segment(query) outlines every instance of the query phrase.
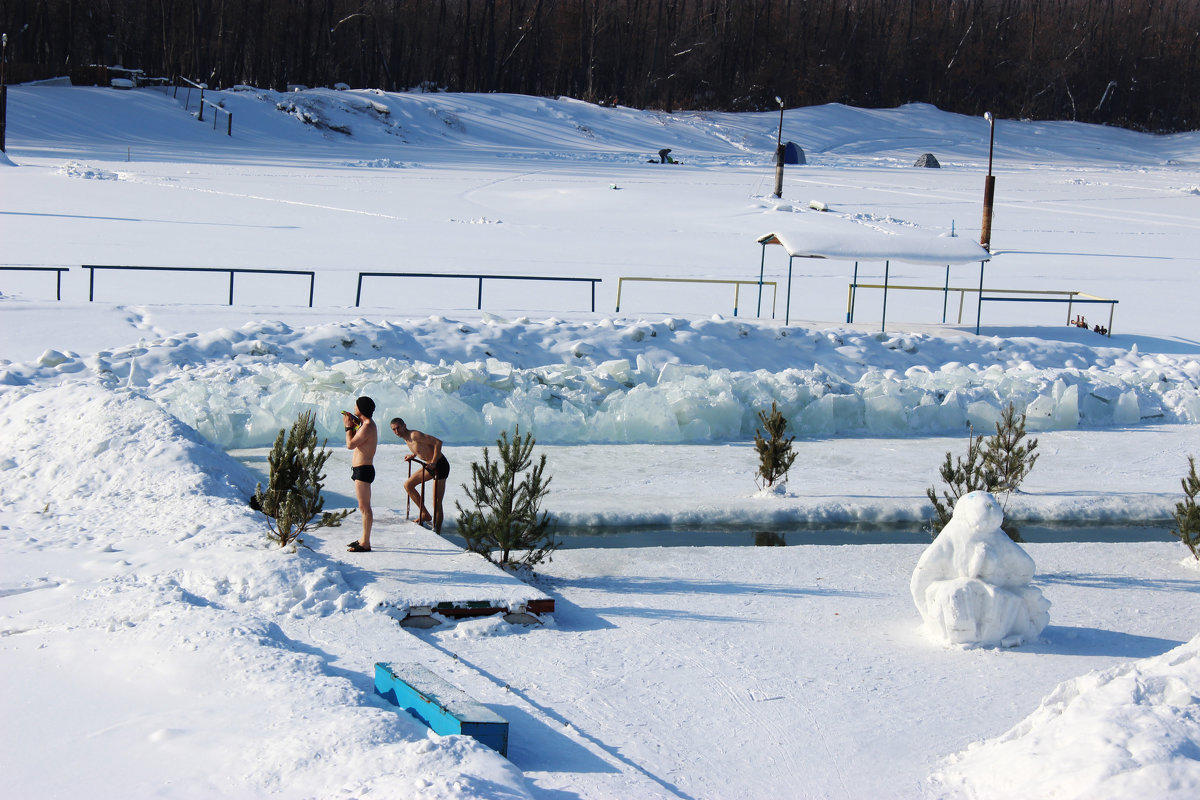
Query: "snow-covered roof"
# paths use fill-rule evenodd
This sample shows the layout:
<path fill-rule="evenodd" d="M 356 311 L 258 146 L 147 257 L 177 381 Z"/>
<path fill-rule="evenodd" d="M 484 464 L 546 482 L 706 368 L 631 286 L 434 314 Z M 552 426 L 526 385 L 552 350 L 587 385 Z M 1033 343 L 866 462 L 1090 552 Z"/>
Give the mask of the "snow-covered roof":
<path fill-rule="evenodd" d="M 820 224 L 808 224 L 785 231 L 777 230 L 759 237 L 757 241 L 762 244 L 781 244 L 790 256 L 855 261 L 897 261 L 909 263 L 937 265 L 962 264 L 990 260 L 990 253 L 975 241 L 959 236 L 932 236 L 913 233 L 891 232 L 834 217 L 822 217 Z"/>

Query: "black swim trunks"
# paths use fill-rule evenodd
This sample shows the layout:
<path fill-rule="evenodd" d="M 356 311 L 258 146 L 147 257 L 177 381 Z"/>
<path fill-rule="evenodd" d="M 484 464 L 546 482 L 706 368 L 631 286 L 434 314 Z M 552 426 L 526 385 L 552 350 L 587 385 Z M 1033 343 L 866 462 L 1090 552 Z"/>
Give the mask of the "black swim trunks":
<path fill-rule="evenodd" d="M 375 468 L 371 465 L 352 466 L 352 481 L 361 481 L 369 484 L 373 482 L 375 478 Z"/>
<path fill-rule="evenodd" d="M 432 471 L 437 480 L 445 480 L 448 476 L 450 472 L 450 465 L 444 454 L 440 454 L 438 458 L 432 466 L 428 465 L 424 468 L 428 471 Z"/>

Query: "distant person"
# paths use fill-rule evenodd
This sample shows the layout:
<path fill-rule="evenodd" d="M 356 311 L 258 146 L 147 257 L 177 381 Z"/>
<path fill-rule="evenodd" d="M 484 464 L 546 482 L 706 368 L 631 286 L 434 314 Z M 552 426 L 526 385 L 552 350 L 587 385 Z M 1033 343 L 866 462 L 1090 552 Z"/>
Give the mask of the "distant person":
<path fill-rule="evenodd" d="M 377 427 L 372 418 L 376 405 L 371 398 L 364 396 L 357 399 L 354 413 L 342 411 L 347 448 L 353 451 L 351 476 L 353 481 L 359 510 L 362 516 L 362 537 L 348 544 L 350 552 L 371 552 L 370 538 L 373 519 L 371 504 L 371 485 L 375 478 L 373 461 L 378 442 Z"/>
<path fill-rule="evenodd" d="M 432 523 L 433 530 L 440 533 L 443 521 L 443 502 L 450 465 L 442 451 L 443 442 L 436 437 L 408 428 L 403 419 L 398 417 L 391 420 L 391 430 L 410 447 L 411 452 L 404 460 L 411 462 L 415 457 L 426 463 L 419 471 L 409 476 L 404 485 L 407 495 L 419 507 L 419 515 L 417 520 L 419 524 Z M 434 511 L 431 516 L 422 501 L 418 488 L 422 483 L 434 479 Z"/>

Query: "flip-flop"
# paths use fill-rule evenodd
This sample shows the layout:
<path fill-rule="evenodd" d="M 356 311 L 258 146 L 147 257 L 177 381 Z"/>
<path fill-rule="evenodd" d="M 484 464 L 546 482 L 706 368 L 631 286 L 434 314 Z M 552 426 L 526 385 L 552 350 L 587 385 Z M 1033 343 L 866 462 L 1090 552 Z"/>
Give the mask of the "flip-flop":
<path fill-rule="evenodd" d="M 357 540 L 350 543 L 349 542 L 348 549 L 351 552 L 370 552 L 372 548 L 362 546 Z"/>

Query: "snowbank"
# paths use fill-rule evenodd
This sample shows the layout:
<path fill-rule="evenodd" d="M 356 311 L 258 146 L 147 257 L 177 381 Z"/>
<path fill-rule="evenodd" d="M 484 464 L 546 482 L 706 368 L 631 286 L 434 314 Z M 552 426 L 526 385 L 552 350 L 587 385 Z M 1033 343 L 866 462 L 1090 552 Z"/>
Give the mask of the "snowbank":
<path fill-rule="evenodd" d="M 337 440 L 345 398 L 366 394 L 376 399 L 382 417 L 403 416 L 421 429 L 453 431 L 457 443 L 489 443 L 518 424 L 545 444 L 722 442 L 750 440 L 758 424 L 757 412 L 775 402 L 801 437 L 941 435 L 991 431 L 1009 401 L 1026 414 L 1031 432 L 1200 420 L 1200 362 L 1192 355 L 1141 355 L 1136 351 L 1035 339 L 911 333 L 883 334 L 836 328 L 778 327 L 769 323 L 724 319 L 602 320 L 598 322 L 506 320 L 488 314 L 475 323 L 440 318 L 378 322 L 358 321 L 294 328 L 280 322 L 261 322 L 164 338 L 87 355 L 49 351 L 33 363 L 0 363 L 0 386 L 93 375 L 111 388 L 128 387 L 143 392 L 208 439 L 227 448 L 265 446 L 303 410 L 315 410 L 319 435 Z M 747 351 L 754 351 L 754 369 L 745 369 Z"/>
<path fill-rule="evenodd" d="M 953 757 L 929 780 L 938 797 L 1005 800 L 1015 797 L 1051 797 L 1066 800 L 1125 800 L 1136 797 L 1183 797 L 1200 790 L 1200 640 L 1199 636 L 1163 655 L 1091 673 L 1061 684 L 1043 700 L 1039 708 L 1002 736 L 975 745 Z M 1053 757 L 1053 769 L 1047 768 L 1047 757 Z"/>
<path fill-rule="evenodd" d="M 786 112 L 810 163 L 788 173 L 787 198 L 767 199 L 778 114 L 653 114 L 557 99 L 497 95 L 231 91 L 218 93 L 237 119 L 235 137 L 220 135 L 162 92 L 14 86 L 9 150 L 20 166 L 5 171 L 0 237 L 13 264 L 194 264 L 316 267 L 320 310 L 262 288 L 238 290 L 279 305 L 198 311 L 193 303 L 225 301 L 171 275 L 168 297 L 107 285 L 126 304 L 150 295 L 159 307 L 89 305 L 85 271 L 65 275 L 63 303 L 32 304 L 6 273 L 0 347 L 0 689 L 2 770 L 14 796 L 557 797 L 925 796 L 936 791 L 1037 793 L 1040 784 L 1090 793 L 1195 798 L 1196 643 L 1162 657 L 1195 633 L 1195 574 L 1177 543 L 1030 545 L 1057 622 L 1019 650 L 935 648 L 919 636 L 907 583 L 921 545 L 562 550 L 541 577 L 558 602 L 555 624 L 522 632 L 491 618 L 412 636 L 369 607 L 370 568 L 309 551 L 273 549 L 244 501 L 254 481 L 220 447 L 266 443 L 302 409 L 317 409 L 327 434 L 346 398 L 364 393 L 467 450 L 519 421 L 546 443 L 572 444 L 554 502 L 572 518 L 745 522 L 805 516 L 877 520 L 917 516 L 925 471 L 946 447 L 923 436 L 986 428 L 1011 398 L 1044 436 L 1045 455 L 1019 503 L 1116 515 L 1164 508 L 1198 421 L 1194 281 L 1197 133 L 1161 138 L 1097 125 L 998 122 L 1005 254 L 987 268 L 1004 285 L 1083 289 L 1121 299 L 1121 336 L 1033 327 L 1034 335 L 876 334 L 837 325 L 803 327 L 706 317 L 722 305 L 706 294 L 696 312 L 661 294 L 638 300 L 652 317 L 528 320 L 534 293 L 510 300 L 513 320 L 466 311 L 476 299 L 379 292 L 376 322 L 351 321 L 355 270 L 430 265 L 488 270 L 600 275 L 609 294 L 622 274 L 692 278 L 758 274 L 756 235 L 805 214 L 814 225 L 941 234 L 978 217 L 979 179 L 988 156 L 985 122 L 917 105 L 883 111 L 830 106 Z M 512 720 L 511 763 L 467 739 L 435 737 L 371 693 L 374 660 L 424 662 Z M 747 441 L 758 410 L 776 400 L 808 442 L 805 497 L 752 497 Z M 841 319 L 847 274 L 805 263 L 803 319 Z M 1009 728 L 1062 680 L 1069 687 L 1008 741 L 976 748 L 942 770 L 941 784 L 920 785 L 946 754 Z M 911 170 L 914 145 L 936 150 L 944 170 Z M 664 170 L 644 158 L 666 144 L 688 163 Z M 889 308 L 889 319 L 936 319 L 916 304 Z M 1045 314 L 1008 311 L 1004 320 L 1045 326 Z M 831 212 L 804 211 L 813 190 Z M 663 448 L 676 441 L 744 443 Z"/>
<path fill-rule="evenodd" d="M 269 795 L 328 796 L 346 790 L 400 797 L 528 797 L 522 776 L 511 764 L 469 739 L 435 740 L 422 725 L 373 698 L 369 678 L 353 680 L 330 667 L 320 649 L 296 640 L 299 629 L 309 636 L 326 621 L 377 642 L 398 636 L 389 617 L 371 612 L 335 566 L 267 545 L 262 523 L 247 507 L 248 475 L 238 463 L 144 398 L 81 381 L 39 392 L 0 392 L 0 471 L 5 489 L 0 509 L 4 648 L 6 671 L 4 752 L 23 755 L 4 758 L 7 790 L 16 796 L 75 794 L 80 774 L 107 796 Z M 71 770 L 62 769 L 62 753 L 71 753 Z M 20 744 L 29 740 L 55 744 L 33 748 Z"/>

